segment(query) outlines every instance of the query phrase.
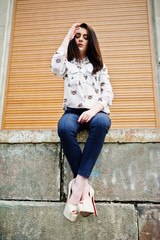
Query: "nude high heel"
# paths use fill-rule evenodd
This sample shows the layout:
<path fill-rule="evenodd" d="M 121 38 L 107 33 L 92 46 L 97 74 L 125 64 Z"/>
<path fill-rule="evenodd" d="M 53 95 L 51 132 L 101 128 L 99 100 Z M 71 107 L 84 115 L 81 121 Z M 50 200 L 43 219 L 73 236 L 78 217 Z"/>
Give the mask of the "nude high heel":
<path fill-rule="evenodd" d="M 87 199 L 80 201 L 80 203 L 78 205 L 78 212 L 80 212 L 80 214 L 84 217 L 86 217 L 92 214 L 95 214 L 93 215 L 98 216 L 94 200 L 94 191 L 92 187 L 90 185 L 90 190 L 89 194 L 90 198 L 88 199 Z"/>
<path fill-rule="evenodd" d="M 69 220 L 73 222 L 77 219 L 78 213 L 78 205 L 75 205 L 71 204 L 68 202 L 71 195 L 71 191 L 72 183 L 74 179 L 70 181 L 69 186 L 68 193 L 67 202 L 63 213 L 65 217 Z"/>

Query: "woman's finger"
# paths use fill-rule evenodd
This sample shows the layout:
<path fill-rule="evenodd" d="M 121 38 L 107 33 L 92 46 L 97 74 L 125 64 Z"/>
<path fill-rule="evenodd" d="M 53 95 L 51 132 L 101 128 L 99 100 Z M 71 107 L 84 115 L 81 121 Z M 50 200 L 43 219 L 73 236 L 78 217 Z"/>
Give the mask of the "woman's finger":
<path fill-rule="evenodd" d="M 93 115 L 90 111 L 87 111 L 83 112 L 80 116 L 78 120 L 78 122 L 82 123 L 82 124 L 86 122 L 89 122 L 93 116 Z"/>
<path fill-rule="evenodd" d="M 80 116 L 78 120 L 78 122 L 83 123 L 86 121 L 86 115 L 84 111 Z"/>
<path fill-rule="evenodd" d="M 80 23 L 76 23 L 72 25 L 73 30 L 76 31 L 76 29 L 79 29 Z"/>
<path fill-rule="evenodd" d="M 82 116 L 83 113 L 82 113 L 79 118 L 78 121 L 79 122 L 81 122 Z"/>
<path fill-rule="evenodd" d="M 91 118 L 90 116 L 89 118 L 87 118 L 86 122 L 89 122 Z"/>
<path fill-rule="evenodd" d="M 75 25 L 76 27 L 80 26 L 80 23 L 75 23 Z"/>
<path fill-rule="evenodd" d="M 68 32 L 70 39 L 71 41 L 73 39 L 75 34 L 76 28 L 78 29 L 78 25 L 79 27 L 80 23 L 74 23 L 71 27 Z"/>

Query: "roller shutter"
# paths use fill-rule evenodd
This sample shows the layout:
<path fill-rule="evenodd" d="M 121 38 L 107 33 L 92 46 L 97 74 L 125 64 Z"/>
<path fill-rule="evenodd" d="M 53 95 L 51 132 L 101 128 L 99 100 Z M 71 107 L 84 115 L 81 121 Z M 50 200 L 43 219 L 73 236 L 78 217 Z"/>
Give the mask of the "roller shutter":
<path fill-rule="evenodd" d="M 50 62 L 53 54 L 60 45 L 71 25 L 76 22 L 85 22 L 92 26 L 96 32 L 99 40 L 104 62 L 108 68 L 111 82 L 115 97 L 111 109 L 112 128 L 154 128 L 159 126 L 158 119 L 156 84 L 155 80 L 152 43 L 151 35 L 150 11 L 147 0 L 98 0 L 57 0 L 19 0 L 15 1 L 9 61 L 5 100 L 4 107 L 2 129 L 43 129 L 56 128 L 58 120 L 63 113 L 62 107 L 63 95 L 63 79 L 53 75 L 50 69 Z"/>

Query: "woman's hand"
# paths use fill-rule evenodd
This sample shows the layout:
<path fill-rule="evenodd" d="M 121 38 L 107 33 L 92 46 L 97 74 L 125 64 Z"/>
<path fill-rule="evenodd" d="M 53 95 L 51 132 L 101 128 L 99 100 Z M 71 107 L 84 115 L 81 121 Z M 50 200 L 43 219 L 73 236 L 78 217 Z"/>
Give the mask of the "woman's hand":
<path fill-rule="evenodd" d="M 71 39 L 72 40 L 73 39 L 75 35 L 77 30 L 79 29 L 80 23 L 76 23 L 72 25 L 72 26 L 69 30 L 60 47 L 63 47 L 65 50 L 67 54 L 68 45 Z"/>
<path fill-rule="evenodd" d="M 89 122 L 92 118 L 94 116 L 99 112 L 103 110 L 104 108 L 102 104 L 100 103 L 96 103 L 91 109 L 83 112 L 80 116 L 78 120 L 78 123 L 82 123 L 81 124 Z"/>
<path fill-rule="evenodd" d="M 94 115 L 96 114 L 95 111 L 94 111 L 90 109 L 91 110 L 84 111 L 80 116 L 78 120 L 78 123 L 82 123 L 81 124 L 89 122 Z"/>
<path fill-rule="evenodd" d="M 69 30 L 67 35 L 71 41 L 73 39 L 76 33 L 76 30 L 78 30 L 80 25 L 80 23 L 76 23 L 72 25 L 72 26 Z"/>

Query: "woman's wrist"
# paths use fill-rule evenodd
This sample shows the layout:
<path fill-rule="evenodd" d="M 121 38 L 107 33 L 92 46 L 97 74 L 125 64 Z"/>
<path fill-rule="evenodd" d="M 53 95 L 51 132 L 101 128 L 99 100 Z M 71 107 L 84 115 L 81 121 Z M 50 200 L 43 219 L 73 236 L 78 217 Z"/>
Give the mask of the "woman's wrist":
<path fill-rule="evenodd" d="M 94 114 L 94 115 L 99 112 L 103 110 L 104 108 L 102 104 L 101 103 L 97 103 L 90 109 Z"/>
<path fill-rule="evenodd" d="M 67 51 L 69 43 L 72 39 L 73 39 L 76 32 L 77 31 L 75 30 L 80 28 L 77 26 L 81 25 L 78 23 L 73 24 L 72 26 L 69 30 L 60 47 L 62 47 L 66 49 Z"/>
<path fill-rule="evenodd" d="M 68 32 L 66 36 L 66 39 L 70 40 L 68 41 L 72 40 L 73 36 L 73 33 L 72 35 Z"/>
<path fill-rule="evenodd" d="M 67 50 L 68 48 L 68 47 L 70 40 L 69 35 L 67 34 L 62 43 L 60 47 L 62 47 Z"/>

